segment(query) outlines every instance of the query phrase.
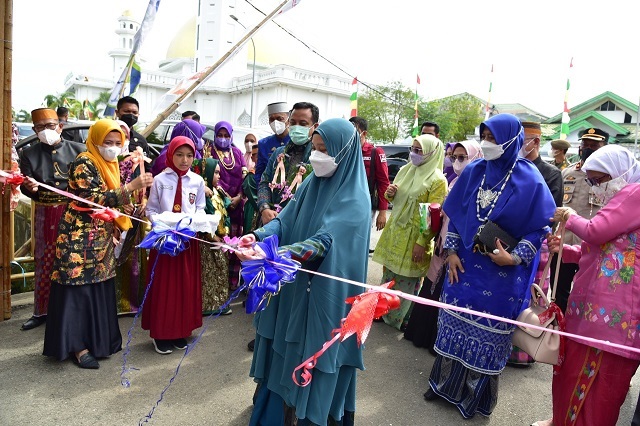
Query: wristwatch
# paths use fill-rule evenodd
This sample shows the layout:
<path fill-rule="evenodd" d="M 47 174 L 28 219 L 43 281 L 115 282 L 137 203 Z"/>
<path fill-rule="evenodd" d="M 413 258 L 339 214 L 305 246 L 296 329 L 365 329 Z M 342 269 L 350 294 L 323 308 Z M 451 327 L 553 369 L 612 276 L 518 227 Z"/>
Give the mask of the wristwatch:
<path fill-rule="evenodd" d="M 259 208 L 259 212 L 261 213 L 265 210 L 267 209 L 271 209 L 271 206 L 267 203 L 262 203 Z"/>

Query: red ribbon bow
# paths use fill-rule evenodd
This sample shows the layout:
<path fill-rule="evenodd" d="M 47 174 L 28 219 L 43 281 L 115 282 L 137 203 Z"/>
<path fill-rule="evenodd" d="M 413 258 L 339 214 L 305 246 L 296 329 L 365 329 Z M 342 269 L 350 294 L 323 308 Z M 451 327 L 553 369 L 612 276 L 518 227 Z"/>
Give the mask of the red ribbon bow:
<path fill-rule="evenodd" d="M 315 366 L 319 357 L 332 345 L 338 340 L 343 341 L 352 335 L 356 333 L 358 346 L 364 343 L 369 333 L 374 318 L 378 318 L 386 314 L 391 310 L 399 308 L 400 304 L 400 300 L 398 296 L 379 292 L 375 290 L 371 290 L 354 297 L 347 298 L 345 302 L 353 305 L 346 318 L 342 319 L 341 324 L 341 328 L 332 330 L 333 338 L 323 344 L 322 348 L 312 356 L 299 365 L 293 372 L 292 377 L 295 384 L 303 387 L 308 385 L 312 379 L 311 371 Z M 394 285 L 394 280 L 379 286 L 389 289 Z M 298 380 L 297 374 L 300 369 L 304 370 L 300 374 L 302 381 Z"/>
<path fill-rule="evenodd" d="M 565 317 L 561 309 L 556 303 L 552 302 L 547 309 L 538 316 L 541 325 L 545 324 L 548 321 L 553 318 L 554 314 L 558 323 L 558 327 L 560 331 L 565 331 L 566 327 Z M 560 335 L 560 344 L 559 349 L 558 364 L 553 368 L 561 366 L 564 359 L 564 337 Z"/>

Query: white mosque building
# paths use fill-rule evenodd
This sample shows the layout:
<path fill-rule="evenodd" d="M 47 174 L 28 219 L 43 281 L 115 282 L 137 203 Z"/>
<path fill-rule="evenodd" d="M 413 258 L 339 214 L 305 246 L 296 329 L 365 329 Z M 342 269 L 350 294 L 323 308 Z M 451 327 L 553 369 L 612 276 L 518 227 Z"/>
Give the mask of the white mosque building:
<path fill-rule="evenodd" d="M 268 129 L 267 104 L 284 100 L 292 106 L 296 102 L 305 101 L 313 103 L 319 107 L 321 120 L 336 117 L 348 117 L 350 112 L 351 78 L 303 69 L 311 53 L 304 53 L 304 48 L 291 38 L 284 47 L 280 41 L 275 46 L 261 31 L 221 67 L 197 90 L 179 106 L 169 118 L 179 118 L 182 111 L 193 110 L 200 114 L 203 122 L 229 121 L 234 125 Z M 140 102 L 141 120 L 152 120 L 159 111 L 153 109 L 165 93 L 177 85 L 179 81 L 213 64 L 247 32 L 235 17 L 242 16 L 242 2 L 227 0 L 214 2 L 199 0 L 198 15 L 184 24 L 168 46 L 165 59 L 158 64 L 158 69 L 149 69 L 143 58 L 138 58 L 142 71 L 141 82 L 134 96 Z M 113 75 L 112 79 L 98 78 L 79 73 L 69 73 L 64 84 L 64 91 L 74 91 L 78 100 L 95 99 L 104 91 L 111 91 L 130 55 L 134 36 L 140 24 L 132 16 L 131 11 L 126 11 L 119 17 L 115 31 L 119 43 L 108 53 L 112 59 Z"/>

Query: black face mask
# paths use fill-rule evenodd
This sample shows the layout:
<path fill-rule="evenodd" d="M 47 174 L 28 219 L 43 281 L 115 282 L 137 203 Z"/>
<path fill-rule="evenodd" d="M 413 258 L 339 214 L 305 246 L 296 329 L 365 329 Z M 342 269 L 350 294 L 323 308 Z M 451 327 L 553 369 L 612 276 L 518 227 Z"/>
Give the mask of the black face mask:
<path fill-rule="evenodd" d="M 127 124 L 130 129 L 137 123 L 138 119 L 138 117 L 133 114 L 125 114 L 120 117 L 120 121 L 121 120 Z"/>
<path fill-rule="evenodd" d="M 582 148 L 581 153 L 581 159 L 583 163 L 586 161 L 589 156 L 595 152 L 596 151 L 590 148 Z"/>

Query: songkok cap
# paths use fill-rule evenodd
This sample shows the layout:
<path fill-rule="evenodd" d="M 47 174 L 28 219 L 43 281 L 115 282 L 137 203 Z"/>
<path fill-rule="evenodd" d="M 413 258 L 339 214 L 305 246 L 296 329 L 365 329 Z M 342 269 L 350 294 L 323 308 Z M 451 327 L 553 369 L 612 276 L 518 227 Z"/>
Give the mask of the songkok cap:
<path fill-rule="evenodd" d="M 590 128 L 579 133 L 580 140 L 585 139 L 608 142 L 609 134 L 601 129 L 595 128 Z"/>
<path fill-rule="evenodd" d="M 267 105 L 267 109 L 268 115 L 274 114 L 277 113 L 288 113 L 289 111 L 288 107 L 286 102 L 275 102 L 277 103 L 272 103 Z"/>
<path fill-rule="evenodd" d="M 562 150 L 566 150 L 570 148 L 571 144 L 567 141 L 563 139 L 555 139 L 550 142 L 552 148 Z"/>
<path fill-rule="evenodd" d="M 55 110 L 48 108 L 39 108 L 31 111 L 32 122 L 35 123 L 47 119 L 53 119 L 58 120 L 58 116 Z"/>
<path fill-rule="evenodd" d="M 541 127 L 539 122 L 522 122 L 522 126 L 523 126 L 525 132 L 531 134 L 541 135 Z"/>

